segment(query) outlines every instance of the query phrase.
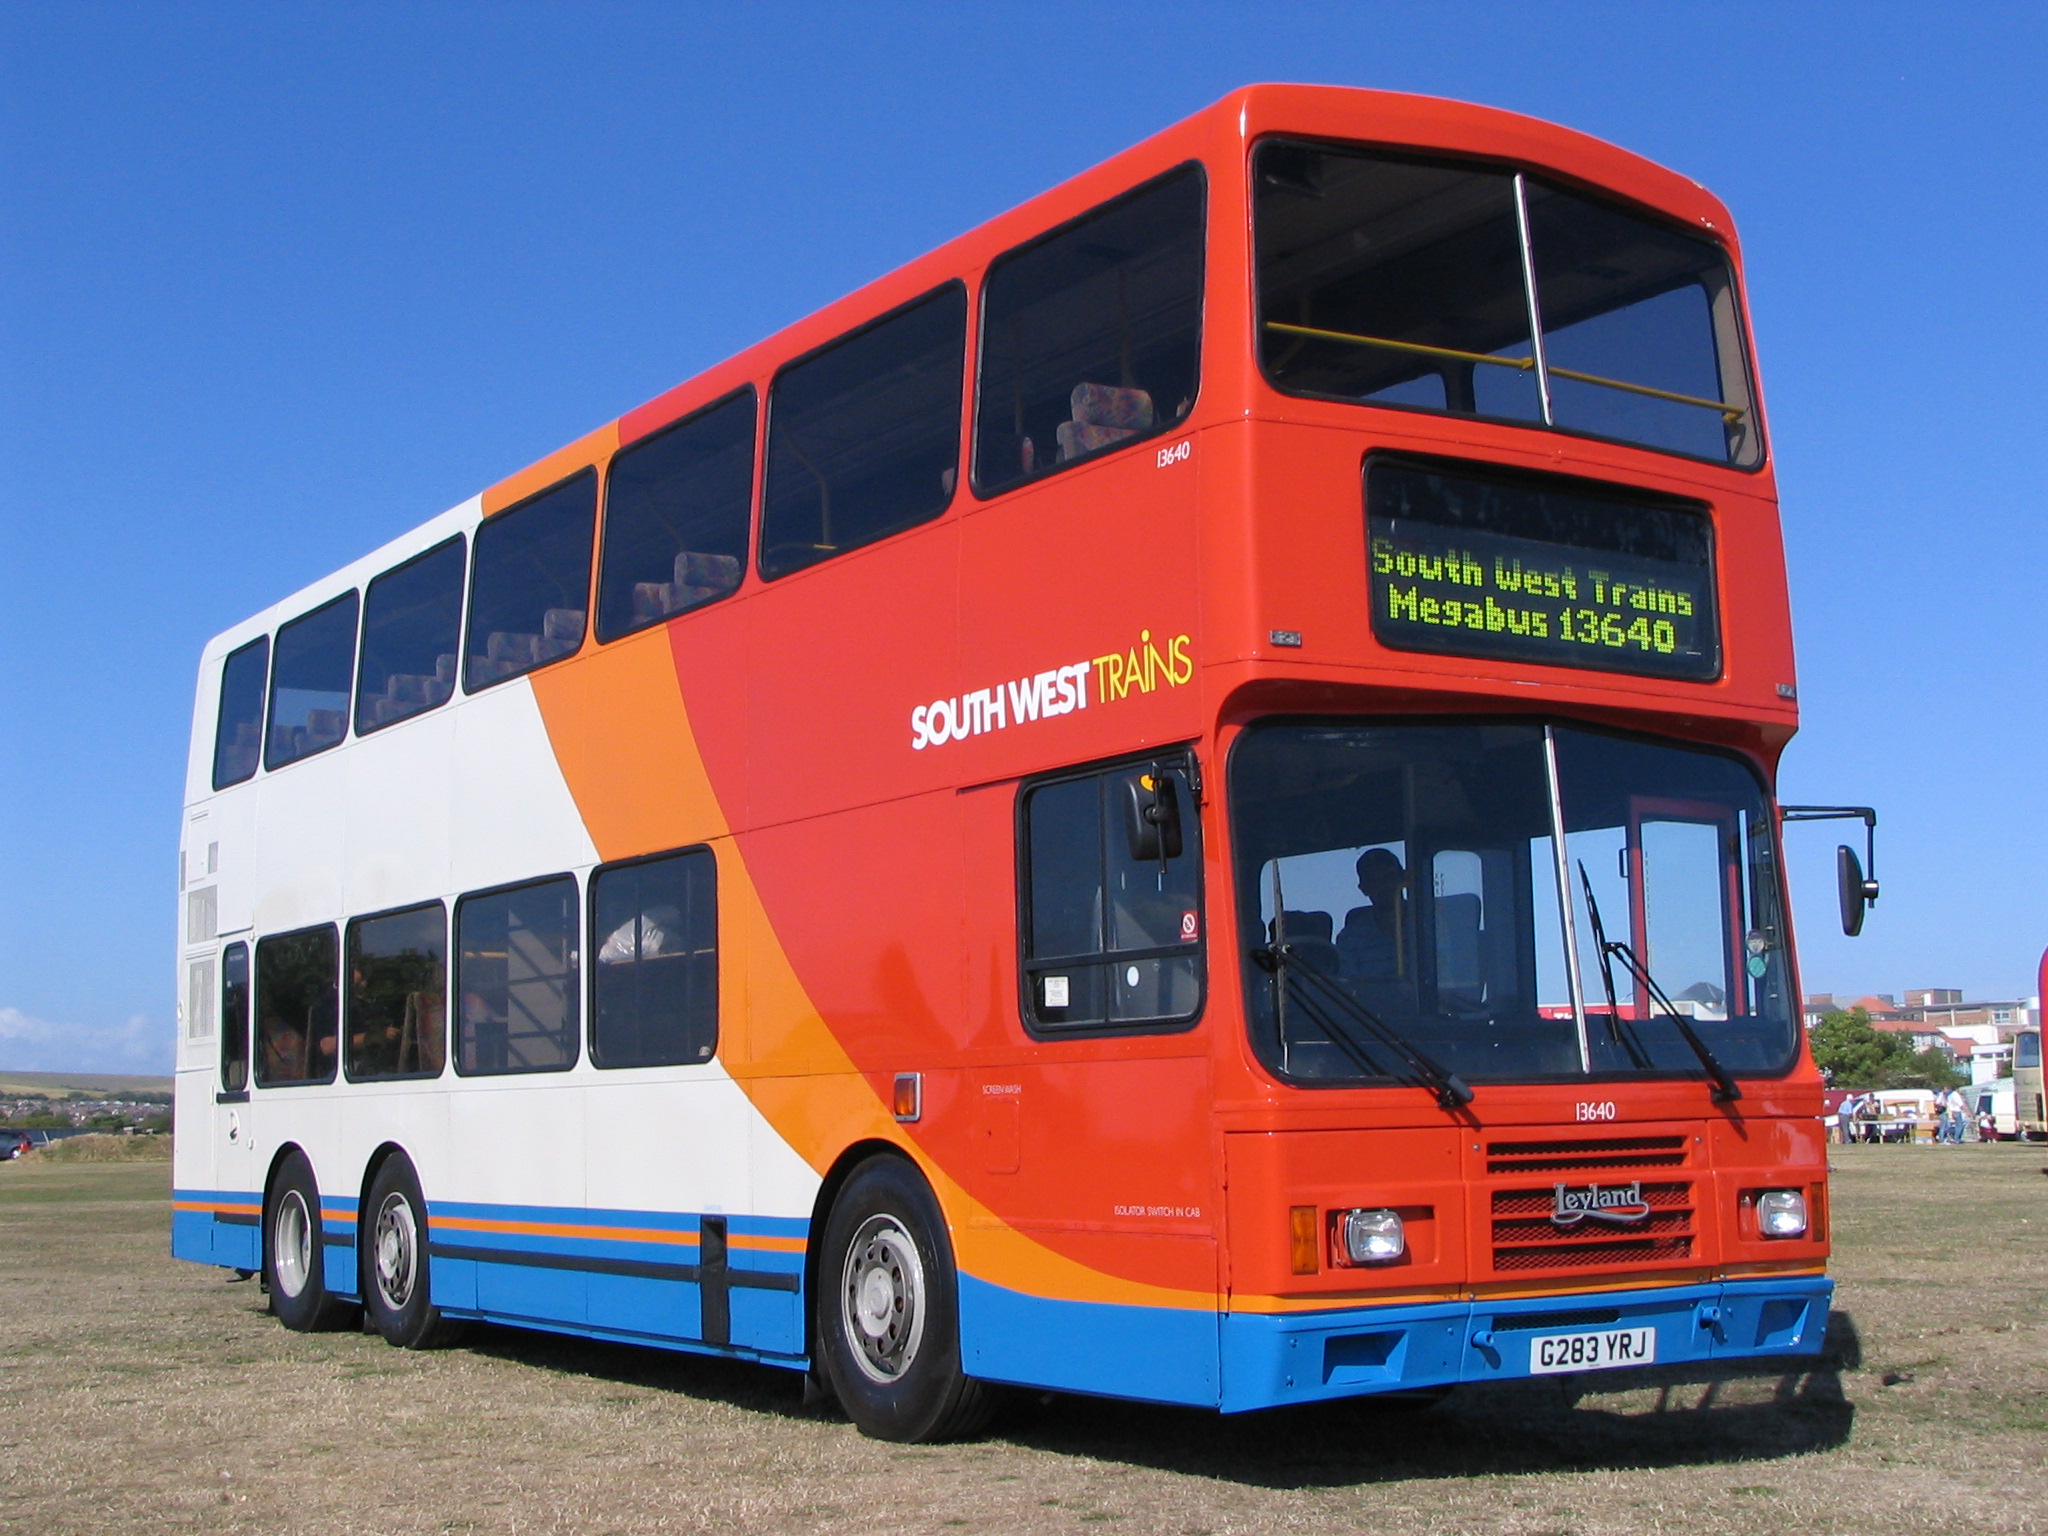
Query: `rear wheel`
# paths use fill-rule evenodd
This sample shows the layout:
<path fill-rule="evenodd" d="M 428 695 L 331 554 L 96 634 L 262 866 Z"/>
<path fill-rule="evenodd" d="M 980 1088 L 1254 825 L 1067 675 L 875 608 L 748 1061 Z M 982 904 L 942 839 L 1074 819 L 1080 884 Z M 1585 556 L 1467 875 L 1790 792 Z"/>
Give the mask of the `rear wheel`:
<path fill-rule="evenodd" d="M 454 1342 L 462 1324 L 444 1317 L 432 1303 L 426 1210 L 416 1173 L 402 1152 L 385 1160 L 372 1183 L 365 1214 L 362 1287 L 367 1315 L 379 1334 L 393 1346 L 414 1349 L 436 1348 Z"/>
<path fill-rule="evenodd" d="M 330 1295 L 324 1280 L 324 1251 L 319 1198 L 310 1163 L 301 1152 L 293 1151 L 276 1172 L 265 1200 L 264 1265 L 271 1310 L 286 1327 L 299 1331 L 328 1331 L 349 1326 L 359 1315 L 355 1307 Z"/>
<path fill-rule="evenodd" d="M 919 1442 L 963 1437 L 984 1425 L 995 1407 L 994 1388 L 965 1374 L 960 1361 L 956 1277 L 942 1217 L 926 1182 L 906 1160 L 885 1154 L 862 1163 L 842 1189 L 826 1225 L 817 1290 L 816 1339 L 828 1379 L 842 1407 L 865 1434 L 884 1440 Z"/>

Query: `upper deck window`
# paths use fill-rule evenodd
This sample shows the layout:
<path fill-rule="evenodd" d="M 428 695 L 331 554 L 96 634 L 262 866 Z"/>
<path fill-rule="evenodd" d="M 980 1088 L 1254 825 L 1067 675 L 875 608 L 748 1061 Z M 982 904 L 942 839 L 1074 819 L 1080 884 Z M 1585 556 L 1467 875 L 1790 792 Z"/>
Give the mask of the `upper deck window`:
<path fill-rule="evenodd" d="M 746 556 L 752 483 L 756 394 L 749 388 L 617 453 L 608 473 L 597 629 L 599 640 L 610 641 L 731 593 L 739 586 Z"/>
<path fill-rule="evenodd" d="M 354 589 L 281 627 L 277 633 L 263 765 L 271 770 L 338 744 L 346 736 L 357 638 L 358 595 Z"/>
<path fill-rule="evenodd" d="M 1198 379 L 1202 290 L 1204 182 L 1200 166 L 1181 169 L 995 262 L 984 287 L 974 466 L 976 492 L 991 495 L 1071 462 L 1174 427 L 1191 410 Z"/>
<path fill-rule="evenodd" d="M 1729 262 L 1717 244 L 1506 170 L 1411 161 L 1330 146 L 1271 140 L 1254 159 L 1260 305 L 1258 350 L 1268 380 L 1290 393 L 1552 426 L 1745 467 L 1761 460 Z"/>
<path fill-rule="evenodd" d="M 760 563 L 763 576 L 777 578 L 932 519 L 950 505 L 956 482 L 966 311 L 965 288 L 956 281 L 781 371 L 771 388 Z"/>
<path fill-rule="evenodd" d="M 460 639 L 465 543 L 460 534 L 370 581 L 367 592 L 354 724 L 359 735 L 440 705 L 453 694 Z"/>
<path fill-rule="evenodd" d="M 269 637 L 264 635 L 229 654 L 223 665 L 212 779 L 216 791 L 251 778 L 257 771 L 269 660 Z"/>
<path fill-rule="evenodd" d="M 465 692 L 473 692 L 575 652 L 581 645 L 585 630 L 597 484 L 595 472 L 587 469 L 513 508 L 485 520 L 476 533 L 464 675 Z"/>

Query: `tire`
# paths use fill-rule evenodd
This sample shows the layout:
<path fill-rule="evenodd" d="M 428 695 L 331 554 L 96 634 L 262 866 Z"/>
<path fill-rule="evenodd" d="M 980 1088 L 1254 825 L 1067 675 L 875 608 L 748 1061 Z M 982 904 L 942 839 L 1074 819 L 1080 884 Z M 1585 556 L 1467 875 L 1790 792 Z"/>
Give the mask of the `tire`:
<path fill-rule="evenodd" d="M 461 1331 L 461 1323 L 444 1317 L 432 1303 L 426 1206 L 414 1168 L 401 1152 L 384 1160 L 371 1185 L 362 1221 L 361 1288 L 367 1318 L 388 1344 L 406 1349 L 432 1349 L 453 1343 Z"/>
<path fill-rule="evenodd" d="M 984 1426 L 997 1404 L 995 1388 L 964 1374 L 959 1351 L 957 1280 L 943 1218 L 928 1186 L 911 1164 L 896 1155 L 878 1155 L 859 1165 L 840 1192 L 826 1225 L 816 1291 L 815 1339 L 828 1381 L 847 1415 L 863 1433 L 881 1440 L 917 1443 L 966 1437 Z"/>
<path fill-rule="evenodd" d="M 302 1152 L 293 1151 L 275 1173 L 264 1202 L 263 1261 L 271 1311 L 287 1328 L 303 1332 L 332 1331 L 355 1325 L 360 1309 L 330 1295 L 324 1280 L 324 1250 L 319 1197 L 311 1166 Z"/>

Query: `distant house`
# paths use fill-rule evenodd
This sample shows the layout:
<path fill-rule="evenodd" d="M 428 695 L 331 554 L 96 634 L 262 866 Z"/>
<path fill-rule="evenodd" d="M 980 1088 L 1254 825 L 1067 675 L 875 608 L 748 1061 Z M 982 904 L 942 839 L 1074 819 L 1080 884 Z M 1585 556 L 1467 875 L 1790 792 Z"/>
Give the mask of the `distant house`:
<path fill-rule="evenodd" d="M 2013 1055 L 2013 1036 L 2039 1022 L 2040 999 L 1967 1002 L 1959 989 L 1907 989 L 1901 1002 L 1891 994 L 1870 994 L 1854 998 L 1833 994 L 1808 994 L 1802 1011 L 1810 1028 L 1828 1011 L 1862 1009 L 1869 1015 L 1873 1027 L 1883 1032 L 1910 1036 L 1914 1050 L 1939 1049 L 1970 1068 L 1973 1082 L 1995 1080 Z"/>

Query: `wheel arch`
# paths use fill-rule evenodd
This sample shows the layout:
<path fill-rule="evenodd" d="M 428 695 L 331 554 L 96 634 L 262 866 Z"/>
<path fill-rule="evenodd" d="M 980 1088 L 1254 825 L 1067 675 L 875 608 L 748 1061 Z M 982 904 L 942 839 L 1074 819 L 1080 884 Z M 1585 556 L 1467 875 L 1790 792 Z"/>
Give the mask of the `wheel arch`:
<path fill-rule="evenodd" d="M 840 1193 L 856 1169 L 873 1157 L 887 1155 L 906 1163 L 925 1182 L 944 1221 L 946 1212 L 920 1159 L 903 1145 L 879 1137 L 857 1141 L 843 1150 L 827 1172 L 814 1200 L 806 1243 L 803 1274 L 805 1352 L 814 1373 L 819 1369 L 816 1338 L 819 1274 L 827 1222 Z M 946 1231 L 948 1246 L 952 1246 L 951 1230 Z"/>

